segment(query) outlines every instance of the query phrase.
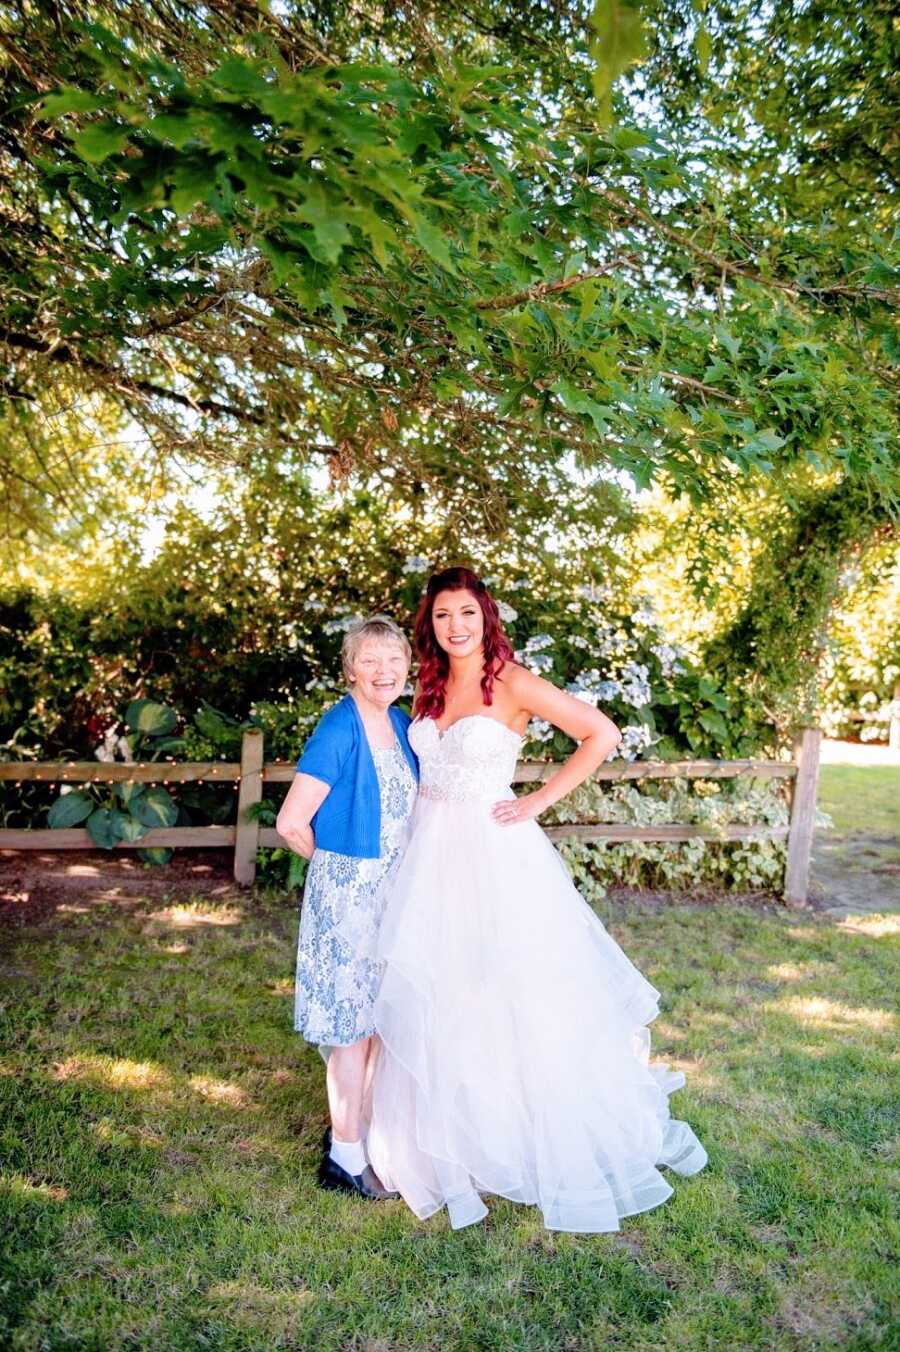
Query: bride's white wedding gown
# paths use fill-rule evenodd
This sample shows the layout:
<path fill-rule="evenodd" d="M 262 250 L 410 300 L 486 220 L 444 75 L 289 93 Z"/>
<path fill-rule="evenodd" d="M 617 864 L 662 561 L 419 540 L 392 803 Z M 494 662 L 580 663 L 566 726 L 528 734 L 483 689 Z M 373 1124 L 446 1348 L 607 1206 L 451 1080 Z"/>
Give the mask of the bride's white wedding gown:
<path fill-rule="evenodd" d="M 368 1152 L 384 1185 L 398 1189 L 416 1215 L 424 1219 L 446 1205 L 454 1229 L 484 1217 L 483 1192 L 539 1206 L 548 1228 L 577 1232 L 616 1231 L 622 1217 L 658 1206 L 673 1192 L 659 1167 L 690 1175 L 705 1166 L 707 1154 L 688 1125 L 669 1117 L 668 1096 L 683 1084 L 683 1075 L 648 1066 L 649 1036 L 646 1026 L 658 1013 L 658 993 L 630 962 L 577 891 L 552 844 L 535 821 L 501 827 L 489 815 L 492 804 L 509 796 L 521 738 L 487 714 L 464 717 L 441 734 L 432 719 L 414 722 L 409 737 L 420 760 L 421 778 L 410 844 L 391 885 L 377 948 L 385 971 L 375 1006 L 375 1024 L 383 1043 L 374 1078 Z"/>

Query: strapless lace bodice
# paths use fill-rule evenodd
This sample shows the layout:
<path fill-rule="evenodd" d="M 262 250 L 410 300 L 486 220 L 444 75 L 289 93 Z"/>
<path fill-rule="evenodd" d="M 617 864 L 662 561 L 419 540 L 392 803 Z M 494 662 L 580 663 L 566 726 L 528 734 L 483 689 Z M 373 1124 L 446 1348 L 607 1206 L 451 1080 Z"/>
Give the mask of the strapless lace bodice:
<path fill-rule="evenodd" d="M 497 801 L 511 796 L 511 784 L 522 739 L 499 720 L 486 715 L 470 715 L 459 719 L 442 733 L 433 719 L 416 720 L 410 728 L 409 741 L 420 762 L 420 795 L 434 800 L 460 802 Z"/>

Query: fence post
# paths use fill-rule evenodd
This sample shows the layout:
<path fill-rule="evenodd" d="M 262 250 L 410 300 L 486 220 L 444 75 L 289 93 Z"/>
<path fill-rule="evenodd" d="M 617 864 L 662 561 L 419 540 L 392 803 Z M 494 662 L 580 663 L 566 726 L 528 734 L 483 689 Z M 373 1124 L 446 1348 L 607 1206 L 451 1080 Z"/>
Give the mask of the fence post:
<path fill-rule="evenodd" d="M 900 750 L 900 683 L 896 683 L 893 690 L 892 709 L 889 725 L 889 746 L 891 750 Z"/>
<path fill-rule="evenodd" d="M 256 857 L 259 844 L 259 822 L 256 818 L 248 819 L 247 812 L 250 807 L 260 802 L 262 795 L 262 776 L 264 741 L 262 730 L 254 729 L 243 732 L 241 751 L 241 774 L 237 810 L 234 857 L 234 878 L 239 884 L 250 885 L 255 881 Z"/>
<path fill-rule="evenodd" d="M 785 879 L 785 900 L 789 906 L 800 907 L 806 905 L 816 806 L 820 750 L 822 732 L 818 729 L 808 728 L 803 730 L 795 746 L 795 755 L 798 765 L 792 796 Z"/>

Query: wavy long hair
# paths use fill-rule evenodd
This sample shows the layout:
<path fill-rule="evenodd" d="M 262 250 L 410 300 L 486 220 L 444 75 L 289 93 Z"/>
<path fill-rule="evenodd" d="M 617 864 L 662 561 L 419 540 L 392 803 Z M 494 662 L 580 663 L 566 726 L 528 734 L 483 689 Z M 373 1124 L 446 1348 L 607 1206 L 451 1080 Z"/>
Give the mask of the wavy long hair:
<path fill-rule="evenodd" d="M 513 649 L 503 629 L 497 604 L 484 584 L 471 569 L 464 567 L 451 567 L 433 575 L 429 580 L 417 612 L 414 628 L 414 644 L 419 661 L 418 690 L 413 712 L 416 717 L 439 718 L 444 711 L 447 680 L 449 673 L 449 656 L 437 642 L 432 621 L 434 599 L 443 591 L 469 591 L 479 604 L 484 619 L 482 692 L 485 705 L 492 705 L 494 680 L 507 662 L 514 658 Z"/>

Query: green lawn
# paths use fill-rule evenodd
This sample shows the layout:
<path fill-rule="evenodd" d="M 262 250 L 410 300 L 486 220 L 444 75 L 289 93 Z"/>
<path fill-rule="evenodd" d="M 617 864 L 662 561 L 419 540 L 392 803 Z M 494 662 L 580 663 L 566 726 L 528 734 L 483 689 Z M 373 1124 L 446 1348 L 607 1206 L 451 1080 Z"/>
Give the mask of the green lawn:
<path fill-rule="evenodd" d="M 665 995 L 653 1050 L 686 1070 L 689 1084 L 673 1101 L 709 1147 L 710 1166 L 694 1180 L 675 1179 L 675 1196 L 658 1211 L 627 1221 L 618 1236 L 574 1237 L 544 1232 L 536 1212 L 494 1200 L 486 1224 L 454 1235 L 442 1217 L 421 1224 L 398 1202 L 372 1206 L 316 1190 L 314 1174 L 325 1117 L 321 1061 L 289 1029 L 295 918 L 284 906 L 239 900 L 153 910 L 152 904 L 76 909 L 19 938 L 4 960 L 4 1054 L 0 1067 L 0 1212 L 4 1236 L 0 1292 L 0 1346 L 18 1349 L 367 1349 L 564 1349 L 899 1348 L 897 1269 L 900 1233 L 889 1190 L 898 1168 L 896 1052 L 899 918 L 839 923 L 730 906 L 607 913 L 611 931 Z"/>
<path fill-rule="evenodd" d="M 874 835 L 900 837 L 900 766 L 860 766 L 828 764 L 820 767 L 818 805 L 832 817 L 834 830 L 838 832 L 862 832 Z"/>

